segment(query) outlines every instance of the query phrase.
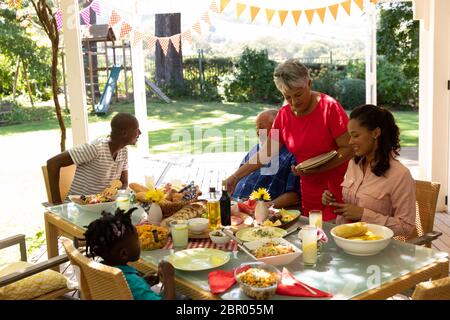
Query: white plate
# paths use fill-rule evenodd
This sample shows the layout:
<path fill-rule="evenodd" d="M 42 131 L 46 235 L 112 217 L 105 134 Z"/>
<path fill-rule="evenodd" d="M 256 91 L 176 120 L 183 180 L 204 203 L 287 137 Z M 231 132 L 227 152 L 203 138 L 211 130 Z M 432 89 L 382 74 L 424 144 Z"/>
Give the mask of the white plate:
<path fill-rule="evenodd" d="M 192 249 L 188 249 L 176 252 L 168 256 L 167 261 L 173 265 L 175 269 L 186 271 L 198 271 L 210 269 L 218 267 L 223 265 L 227 263 L 230 259 L 230 254 L 227 252 L 221 250 L 205 248 L 196 248 Z"/>
<path fill-rule="evenodd" d="M 70 195 L 69 198 L 75 205 L 78 208 L 83 211 L 95 213 L 100 213 L 103 211 L 105 211 L 113 213 L 116 209 L 117 204 L 116 201 L 98 203 L 96 204 L 90 204 L 82 205 L 78 203 L 73 201 L 73 199 L 78 199 L 81 197 L 78 195 Z"/>
<path fill-rule="evenodd" d="M 286 265 L 292 262 L 299 257 L 303 253 L 300 249 L 288 241 L 282 238 L 275 238 L 268 240 L 269 239 L 246 242 L 245 245 L 251 252 L 254 259 L 268 264 L 275 265 Z M 272 242 L 292 247 L 295 252 L 274 256 L 270 256 L 261 258 L 257 258 L 253 255 L 253 251 L 262 246 L 268 242 Z"/>
<path fill-rule="evenodd" d="M 329 161 L 337 155 L 337 151 L 336 150 L 332 150 L 332 151 L 322 154 L 312 158 L 306 160 L 296 166 L 296 170 L 300 170 L 311 169 L 319 166 Z"/>

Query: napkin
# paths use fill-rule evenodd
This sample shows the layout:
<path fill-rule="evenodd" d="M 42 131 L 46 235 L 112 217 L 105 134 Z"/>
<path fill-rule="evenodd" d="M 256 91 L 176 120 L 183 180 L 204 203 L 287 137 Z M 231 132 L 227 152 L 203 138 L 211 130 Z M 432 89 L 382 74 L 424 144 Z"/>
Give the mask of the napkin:
<path fill-rule="evenodd" d="M 280 295 L 294 296 L 303 297 L 312 297 L 317 298 L 332 297 L 332 294 L 316 289 L 301 282 L 294 276 L 285 268 L 283 268 L 282 273 L 281 280 L 278 285 L 276 293 Z M 303 286 L 307 287 L 317 293 L 316 295 L 312 294 L 306 289 Z"/>
<path fill-rule="evenodd" d="M 236 282 L 235 278 L 234 277 L 234 271 L 215 270 L 215 271 L 210 272 L 208 275 L 208 280 L 210 287 L 210 291 L 214 294 L 218 294 L 222 293 L 226 291 L 233 286 Z"/>
<path fill-rule="evenodd" d="M 218 270 L 213 271 L 208 274 L 208 280 L 210 287 L 211 293 L 215 294 L 219 294 L 224 292 L 231 288 L 236 282 L 234 275 L 235 268 L 230 271 Z M 244 267 L 239 270 L 244 271 L 251 267 Z"/>

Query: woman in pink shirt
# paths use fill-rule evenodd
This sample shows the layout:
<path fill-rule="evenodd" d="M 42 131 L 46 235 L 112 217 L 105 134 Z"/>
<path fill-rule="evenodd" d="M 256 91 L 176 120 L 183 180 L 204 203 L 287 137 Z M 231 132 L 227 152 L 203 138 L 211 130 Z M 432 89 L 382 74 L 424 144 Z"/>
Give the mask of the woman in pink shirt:
<path fill-rule="evenodd" d="M 354 109 L 351 113 L 348 125 L 348 131 L 350 135 L 350 145 L 354 148 L 355 156 L 349 163 L 342 186 L 342 193 L 343 203 L 337 203 L 329 189 L 323 192 L 322 198 L 323 204 L 329 204 L 335 207 L 334 211 L 338 214 L 337 223 L 344 223 L 362 221 L 386 226 L 393 230 L 396 236 L 400 235 L 408 237 L 413 231 L 415 227 L 416 200 L 415 193 L 415 184 L 409 170 L 395 158 L 399 153 L 400 146 L 399 141 L 399 129 L 390 110 L 372 105 L 364 105 Z"/>
<path fill-rule="evenodd" d="M 270 132 L 270 138 L 257 154 L 227 179 L 228 190 L 232 191 L 239 180 L 268 162 L 277 155 L 280 148 L 284 145 L 296 158 L 298 164 L 308 159 L 333 150 L 337 151 L 338 155 L 328 162 L 316 168 L 298 172 L 293 169 L 296 174 L 301 176 L 300 180 L 303 214 L 308 216 L 311 209 L 323 209 L 323 220 L 333 220 L 336 216 L 329 206 L 323 206 L 321 198 L 324 189 L 338 190 L 346 170 L 348 161 L 354 155 L 348 143 L 349 139 L 347 131 L 348 116 L 343 108 L 335 99 L 322 93 L 311 90 L 312 81 L 307 68 L 296 59 L 290 59 L 276 68 L 274 72 L 274 82 L 288 103 L 280 109 Z M 266 170 L 268 175 L 271 170 Z"/>

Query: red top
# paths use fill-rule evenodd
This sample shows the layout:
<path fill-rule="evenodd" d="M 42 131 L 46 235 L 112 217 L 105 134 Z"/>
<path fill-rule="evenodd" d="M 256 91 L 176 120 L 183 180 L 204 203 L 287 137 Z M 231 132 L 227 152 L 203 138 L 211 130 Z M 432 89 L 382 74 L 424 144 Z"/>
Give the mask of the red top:
<path fill-rule="evenodd" d="M 285 144 L 287 148 L 296 158 L 298 164 L 308 159 L 330 151 L 338 149 L 335 139 L 344 134 L 347 130 L 348 117 L 345 111 L 337 101 L 328 95 L 321 93 L 319 101 L 314 109 L 310 114 L 298 117 L 293 114 L 290 105 L 283 106 L 279 111 L 272 128 L 271 135 L 274 135 L 273 129 L 279 129 L 280 143 Z M 323 220 L 330 220 L 336 217 L 332 212 L 331 208 L 326 208 L 321 203 L 322 192 L 326 189 L 330 190 L 333 194 L 338 202 L 341 202 L 341 189 L 340 185 L 343 179 L 347 166 L 348 161 L 341 165 L 328 171 L 300 177 L 302 202 L 304 213 L 308 215 L 309 210 L 319 209 L 323 209 Z"/>

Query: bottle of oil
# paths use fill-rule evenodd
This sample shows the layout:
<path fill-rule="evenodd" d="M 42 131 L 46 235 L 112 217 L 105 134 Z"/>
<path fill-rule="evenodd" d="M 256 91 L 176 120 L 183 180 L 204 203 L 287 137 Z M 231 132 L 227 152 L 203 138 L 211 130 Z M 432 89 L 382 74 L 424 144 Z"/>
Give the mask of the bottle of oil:
<path fill-rule="evenodd" d="M 210 230 L 215 230 L 219 228 L 220 226 L 220 206 L 219 199 L 217 199 L 216 195 L 216 191 L 214 187 L 210 187 L 209 191 L 210 195 L 207 204 L 207 210 Z"/>
<path fill-rule="evenodd" d="M 222 180 L 222 194 L 220 200 L 220 207 L 221 225 L 224 226 L 230 226 L 231 224 L 231 200 L 229 195 L 227 191 L 226 183 L 225 179 L 223 182 Z"/>

